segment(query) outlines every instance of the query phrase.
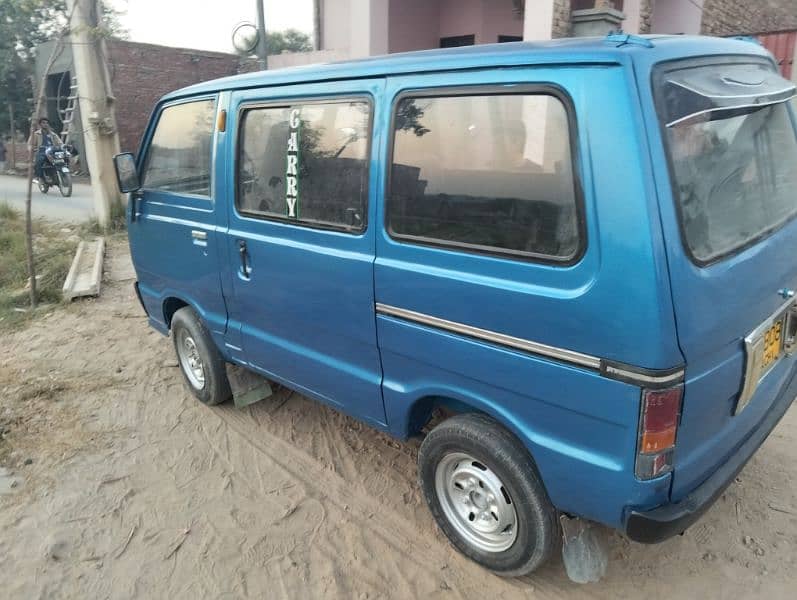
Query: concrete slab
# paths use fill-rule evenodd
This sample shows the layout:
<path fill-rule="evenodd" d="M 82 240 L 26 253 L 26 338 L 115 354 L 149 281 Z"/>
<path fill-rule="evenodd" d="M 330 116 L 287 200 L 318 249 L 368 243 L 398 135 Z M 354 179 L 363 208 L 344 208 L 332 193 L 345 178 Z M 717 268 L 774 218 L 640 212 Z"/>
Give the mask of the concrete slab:
<path fill-rule="evenodd" d="M 105 249 L 105 238 L 98 238 L 92 241 L 80 241 L 76 253 L 63 287 L 62 293 L 65 300 L 71 300 L 78 297 L 91 296 L 98 296 L 100 292 L 102 273 L 102 267 Z"/>
<path fill-rule="evenodd" d="M 241 408 L 270 397 L 273 393 L 269 380 L 240 366 L 227 363 L 226 368 L 227 374 L 233 396 L 234 403 L 237 408 Z"/>

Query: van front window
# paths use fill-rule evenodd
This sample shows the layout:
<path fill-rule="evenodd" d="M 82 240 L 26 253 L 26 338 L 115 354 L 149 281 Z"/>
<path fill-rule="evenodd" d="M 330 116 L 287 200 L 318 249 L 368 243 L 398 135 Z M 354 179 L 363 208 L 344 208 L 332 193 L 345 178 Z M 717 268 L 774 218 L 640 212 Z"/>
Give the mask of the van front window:
<path fill-rule="evenodd" d="M 763 65 L 724 65 L 686 69 L 668 74 L 660 89 L 659 107 L 666 124 L 666 136 L 674 178 L 673 184 L 685 242 L 698 262 L 707 263 L 748 245 L 777 228 L 797 214 L 797 138 L 786 98 L 795 87 Z"/>

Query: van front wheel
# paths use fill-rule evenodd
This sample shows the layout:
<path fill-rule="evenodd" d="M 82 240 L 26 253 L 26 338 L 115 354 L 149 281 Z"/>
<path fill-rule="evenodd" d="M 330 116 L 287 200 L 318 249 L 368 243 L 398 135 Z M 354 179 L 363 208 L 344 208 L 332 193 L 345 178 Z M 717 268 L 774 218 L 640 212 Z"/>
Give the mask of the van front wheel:
<path fill-rule="evenodd" d="M 179 366 L 186 382 L 193 395 L 201 402 L 208 405 L 215 405 L 227 401 L 231 396 L 230 386 L 226 373 L 224 361 L 204 324 L 193 309 L 189 307 L 183 307 L 173 314 L 171 330 Z"/>
<path fill-rule="evenodd" d="M 421 446 L 419 454 L 419 480 L 429 507 L 439 527 L 457 549 L 473 560 L 502 576 L 520 576 L 534 571 L 548 559 L 556 546 L 559 531 L 556 518 L 556 511 L 549 500 L 535 465 L 527 450 L 510 432 L 488 417 L 478 414 L 462 414 L 448 419 L 431 431 Z"/>

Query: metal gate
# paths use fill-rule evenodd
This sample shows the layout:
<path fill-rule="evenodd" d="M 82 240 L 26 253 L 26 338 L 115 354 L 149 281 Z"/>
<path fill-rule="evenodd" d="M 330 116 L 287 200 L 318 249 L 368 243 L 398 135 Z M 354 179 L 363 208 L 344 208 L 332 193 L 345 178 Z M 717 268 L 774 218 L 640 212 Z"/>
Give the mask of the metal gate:
<path fill-rule="evenodd" d="M 761 34 L 757 36 L 763 46 L 773 54 L 780 68 L 782 75 L 788 79 L 792 79 L 793 67 L 793 63 L 795 52 L 795 44 L 797 41 L 797 31 L 788 31 L 775 33 Z"/>

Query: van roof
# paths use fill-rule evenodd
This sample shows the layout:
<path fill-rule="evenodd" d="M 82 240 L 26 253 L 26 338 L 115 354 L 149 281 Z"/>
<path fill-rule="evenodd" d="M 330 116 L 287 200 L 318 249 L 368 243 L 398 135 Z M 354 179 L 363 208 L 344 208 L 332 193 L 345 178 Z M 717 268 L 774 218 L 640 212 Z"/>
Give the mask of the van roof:
<path fill-rule="evenodd" d="M 549 64 L 622 64 L 643 53 L 649 55 L 644 62 L 649 63 L 685 57 L 718 54 L 740 54 L 768 56 L 766 49 L 748 39 L 734 39 L 697 36 L 663 35 L 630 36 L 614 34 L 606 37 L 580 38 L 565 38 L 541 42 L 515 42 L 417 51 L 321 64 L 315 64 L 235 75 L 195 84 L 167 94 L 162 101 L 220 91 L 303 83 L 480 68 Z"/>

